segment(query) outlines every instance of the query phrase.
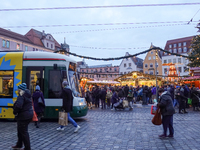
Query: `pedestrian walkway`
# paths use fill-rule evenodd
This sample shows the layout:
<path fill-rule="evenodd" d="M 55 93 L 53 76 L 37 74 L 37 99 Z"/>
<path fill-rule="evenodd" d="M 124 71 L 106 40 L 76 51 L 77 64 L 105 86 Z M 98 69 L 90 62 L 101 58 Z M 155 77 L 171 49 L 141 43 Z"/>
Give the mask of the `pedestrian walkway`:
<path fill-rule="evenodd" d="M 134 105 L 133 111 L 124 110 L 118 111 L 112 111 L 109 109 L 104 110 L 95 108 L 91 110 L 89 110 L 88 115 L 82 118 L 76 119 L 77 123 L 82 127 L 78 132 L 79 133 L 74 133 L 74 127 L 70 124 L 66 127 L 64 131 L 55 131 L 58 126 L 57 122 L 42 122 L 40 128 L 35 128 L 34 123 L 29 124 L 29 130 L 32 150 L 69 150 L 67 149 L 76 150 L 148 150 L 199 150 L 200 148 L 200 112 L 193 112 L 192 109 L 188 110 L 189 114 L 178 114 L 178 113 L 174 115 L 174 121 L 175 137 L 171 138 L 159 139 L 157 135 L 162 134 L 162 126 L 156 126 L 151 123 L 153 117 L 150 113 L 150 105 Z M 17 139 L 17 135 L 16 122 L 0 121 L 0 150 L 9 150 L 12 145 L 14 145 Z"/>

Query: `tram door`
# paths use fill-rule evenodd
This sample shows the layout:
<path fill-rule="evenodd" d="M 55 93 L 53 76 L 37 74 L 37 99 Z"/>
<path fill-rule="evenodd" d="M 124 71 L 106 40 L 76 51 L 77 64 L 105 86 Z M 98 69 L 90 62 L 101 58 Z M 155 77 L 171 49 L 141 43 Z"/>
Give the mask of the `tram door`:
<path fill-rule="evenodd" d="M 27 87 L 30 91 L 32 95 L 35 90 L 36 85 L 39 85 L 40 86 L 40 90 L 44 92 L 44 67 L 27 67 L 26 78 Z"/>

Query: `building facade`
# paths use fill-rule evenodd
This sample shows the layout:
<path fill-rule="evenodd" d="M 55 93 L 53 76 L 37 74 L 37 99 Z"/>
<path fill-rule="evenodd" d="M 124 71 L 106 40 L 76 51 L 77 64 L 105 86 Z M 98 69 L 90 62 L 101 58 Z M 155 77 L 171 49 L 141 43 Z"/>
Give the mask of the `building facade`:
<path fill-rule="evenodd" d="M 11 51 L 15 50 L 28 51 L 43 51 L 54 52 L 55 50 L 59 50 L 61 49 L 61 45 L 55 40 L 51 34 L 46 34 L 43 30 L 43 32 L 38 31 L 34 29 L 32 29 L 29 31 L 24 35 L 19 34 L 11 31 L 0 28 L 0 51 Z"/>
<path fill-rule="evenodd" d="M 99 81 L 114 81 L 114 79 L 119 77 L 119 66 L 112 66 L 112 64 L 108 64 L 106 65 L 102 65 L 88 66 L 85 68 L 80 68 L 80 77 L 84 77 L 93 79 Z"/>
<path fill-rule="evenodd" d="M 190 61 L 186 58 L 180 57 L 181 56 L 172 55 L 165 53 L 163 53 L 162 58 L 162 74 L 166 76 L 170 75 L 169 74 L 169 70 L 171 65 L 175 66 L 176 72 L 177 70 L 177 75 L 180 76 L 188 75 L 189 73 L 189 67 L 187 66 L 189 62 Z M 186 37 L 172 40 L 168 40 L 165 46 L 165 50 L 166 50 L 172 53 L 175 53 L 183 55 L 188 56 L 188 53 L 191 52 L 190 46 L 191 44 L 191 42 L 194 36 L 189 36 L 191 37 Z"/>
<path fill-rule="evenodd" d="M 146 74 L 156 75 L 156 64 L 157 66 L 157 75 L 162 75 L 162 57 L 161 52 L 157 50 L 157 54 L 158 54 L 156 58 L 156 50 L 151 50 L 153 51 L 149 51 L 146 56 L 143 63 L 143 73 Z M 152 44 L 150 48 L 153 48 L 154 47 Z"/>
<path fill-rule="evenodd" d="M 133 71 L 136 71 L 143 72 L 143 59 L 136 57 L 128 57 L 130 58 L 123 59 L 119 67 L 119 73 L 121 74 L 125 74 L 129 73 Z M 129 56 L 130 55 L 127 51 L 125 55 L 125 56 Z"/>

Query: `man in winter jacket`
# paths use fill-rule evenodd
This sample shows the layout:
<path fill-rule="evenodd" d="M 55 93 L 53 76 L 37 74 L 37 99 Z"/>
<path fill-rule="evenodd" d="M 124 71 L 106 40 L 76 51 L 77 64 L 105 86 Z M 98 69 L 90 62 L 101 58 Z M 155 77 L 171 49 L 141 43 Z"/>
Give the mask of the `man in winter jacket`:
<path fill-rule="evenodd" d="M 173 115 L 175 112 L 175 110 L 173 106 L 171 95 L 168 91 L 164 91 L 164 89 L 159 89 L 158 91 L 160 98 L 160 103 L 158 105 L 159 109 L 160 108 L 162 116 L 163 132 L 163 134 L 158 136 L 161 138 L 170 137 L 172 137 L 174 136 L 173 119 Z M 167 135 L 167 130 L 169 127 L 169 135 Z"/>
<path fill-rule="evenodd" d="M 102 105 L 101 109 L 106 109 L 106 105 L 105 101 L 107 92 L 106 93 L 106 88 L 101 87 L 103 88 L 102 89 L 100 93 L 101 105 Z"/>
<path fill-rule="evenodd" d="M 33 117 L 33 111 L 32 107 L 31 94 L 29 90 L 27 88 L 26 83 L 23 83 L 18 86 L 18 91 L 19 95 L 17 98 L 16 102 L 14 103 L 13 112 L 15 116 L 17 123 L 18 140 L 16 145 L 11 148 L 15 149 L 19 149 L 23 147 L 23 143 L 25 148 L 22 150 L 31 150 L 29 135 L 28 130 L 28 126 L 31 121 Z"/>
<path fill-rule="evenodd" d="M 72 123 L 75 128 L 74 132 L 77 132 L 80 128 L 80 126 L 71 118 L 70 113 L 73 109 L 73 99 L 72 90 L 71 90 L 67 81 L 63 81 L 62 85 L 63 87 L 62 95 L 63 101 L 62 109 L 66 111 L 65 112 L 69 113 L 68 114 L 68 121 Z M 61 125 L 61 126 L 56 129 L 58 130 L 64 130 L 64 126 Z"/>

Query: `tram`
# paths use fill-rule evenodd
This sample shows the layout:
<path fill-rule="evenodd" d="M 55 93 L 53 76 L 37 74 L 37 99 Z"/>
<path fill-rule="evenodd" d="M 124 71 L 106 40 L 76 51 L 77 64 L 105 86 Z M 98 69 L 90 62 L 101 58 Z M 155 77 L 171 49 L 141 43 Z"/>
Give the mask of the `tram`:
<path fill-rule="evenodd" d="M 0 119 L 14 119 L 13 110 L 13 105 L 17 98 L 18 85 L 24 82 L 27 84 L 27 88 L 33 93 L 35 89 L 36 85 L 39 85 L 44 95 L 45 102 L 46 108 L 45 106 L 44 118 L 58 118 L 58 113 L 61 108 L 62 104 L 61 92 L 62 90 L 62 83 L 65 79 L 69 84 L 73 92 L 73 110 L 71 113 L 71 117 L 81 117 L 86 115 L 88 110 L 86 103 L 84 98 L 79 97 L 80 89 L 76 74 L 76 62 L 68 56 L 56 53 L 46 52 L 0 52 Z"/>

